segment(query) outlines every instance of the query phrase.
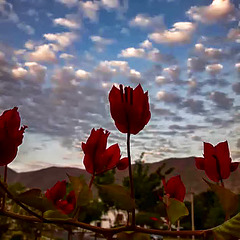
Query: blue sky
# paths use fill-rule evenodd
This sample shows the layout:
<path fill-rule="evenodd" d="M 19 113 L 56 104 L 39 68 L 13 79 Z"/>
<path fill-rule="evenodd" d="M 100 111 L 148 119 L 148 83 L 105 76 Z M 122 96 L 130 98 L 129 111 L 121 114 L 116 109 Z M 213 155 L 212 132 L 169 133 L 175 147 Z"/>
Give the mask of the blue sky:
<path fill-rule="evenodd" d="M 149 92 L 152 117 L 149 123 L 140 134 L 132 137 L 133 160 L 139 158 L 141 152 L 145 152 L 144 161 L 149 162 L 159 161 L 171 157 L 202 156 L 203 141 L 215 143 L 228 140 L 233 160 L 240 161 L 240 139 L 238 135 L 240 114 L 240 13 L 238 0 L 222 0 L 206 1 L 194 0 L 104 0 L 91 1 L 66 0 L 0 0 L 0 112 L 18 105 L 23 124 L 29 127 L 25 132 L 24 143 L 20 146 L 18 158 L 9 166 L 18 171 L 27 171 L 52 166 L 83 167 L 82 160 L 81 142 L 86 141 L 92 128 L 102 127 L 110 131 L 109 144 L 118 142 L 122 152 L 122 156 L 126 156 L 125 135 L 117 131 L 110 116 L 108 98 L 108 93 L 113 84 L 122 84 L 134 87 L 141 83 L 145 91 Z"/>

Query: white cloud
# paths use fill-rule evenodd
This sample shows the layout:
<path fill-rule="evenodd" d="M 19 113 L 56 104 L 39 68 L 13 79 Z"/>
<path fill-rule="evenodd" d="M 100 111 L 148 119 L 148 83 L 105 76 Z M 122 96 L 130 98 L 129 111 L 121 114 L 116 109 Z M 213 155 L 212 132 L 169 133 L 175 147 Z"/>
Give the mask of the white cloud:
<path fill-rule="evenodd" d="M 84 16 L 94 22 L 96 22 L 98 20 L 98 16 L 99 4 L 96 2 L 91 1 L 87 1 L 85 2 L 81 2 L 79 3 L 81 8 L 82 8 L 82 9 Z"/>
<path fill-rule="evenodd" d="M 151 17 L 145 14 L 137 14 L 135 18 L 130 21 L 130 26 L 145 28 L 162 29 L 164 25 L 163 23 L 163 19 L 162 15 L 158 15 L 153 17 Z"/>
<path fill-rule="evenodd" d="M 35 62 L 27 62 L 24 64 L 28 69 L 21 67 L 13 68 L 12 70 L 12 74 L 14 78 L 19 79 L 26 79 L 35 83 L 43 83 L 45 79 L 47 69 L 46 67 Z"/>
<path fill-rule="evenodd" d="M 78 1 L 79 0 L 57 0 L 57 2 L 59 2 L 67 6 L 68 7 L 72 7 L 76 5 L 77 5 Z"/>
<path fill-rule="evenodd" d="M 13 9 L 13 5 L 4 0 L 1 0 L 0 3 L 0 20 L 3 21 L 10 21 L 16 23 L 20 20 L 19 19 L 17 15 L 14 11 Z"/>
<path fill-rule="evenodd" d="M 0 60 L 1 62 L 5 61 L 5 53 L 4 53 L 0 51 Z"/>
<path fill-rule="evenodd" d="M 44 38 L 48 40 L 49 41 L 57 42 L 60 46 L 64 48 L 72 44 L 72 42 L 76 40 L 77 39 L 77 35 L 75 33 L 71 32 L 65 32 L 61 33 L 57 33 L 53 34 L 53 33 L 44 34 Z"/>
<path fill-rule="evenodd" d="M 73 56 L 73 55 L 65 53 L 63 53 L 58 57 L 66 60 L 70 60 L 76 57 Z"/>
<path fill-rule="evenodd" d="M 129 67 L 128 62 L 124 61 L 105 61 L 105 63 L 109 65 L 111 67 L 113 67 L 119 69 L 120 72 L 127 72 L 129 71 Z"/>
<path fill-rule="evenodd" d="M 152 44 L 148 39 L 144 41 L 145 42 L 140 43 L 140 47 L 148 49 L 151 49 L 152 48 Z"/>
<path fill-rule="evenodd" d="M 12 69 L 12 73 L 13 77 L 19 79 L 19 78 L 23 78 L 27 75 L 28 71 L 25 69 L 21 67 L 16 68 Z"/>
<path fill-rule="evenodd" d="M 77 78 L 82 79 L 89 79 L 91 75 L 90 73 L 84 70 L 80 69 L 78 70 L 77 70 L 75 74 Z"/>
<path fill-rule="evenodd" d="M 113 44 L 115 42 L 113 41 L 115 40 L 111 39 L 104 38 L 100 36 L 90 36 L 91 41 L 95 43 L 96 50 L 99 52 L 103 52 L 103 51 L 107 45 Z"/>
<path fill-rule="evenodd" d="M 162 55 L 158 49 L 155 48 L 153 49 L 147 53 L 147 59 L 148 59 L 154 62 L 158 62 L 164 60 L 164 56 Z"/>
<path fill-rule="evenodd" d="M 162 76 L 156 76 L 155 78 L 155 82 L 160 85 L 164 84 L 166 81 L 166 77 Z"/>
<path fill-rule="evenodd" d="M 18 22 L 17 27 L 22 30 L 29 35 L 33 35 L 35 33 L 35 29 L 29 25 L 28 25 L 24 23 L 19 23 Z"/>
<path fill-rule="evenodd" d="M 193 23 L 189 22 L 178 22 L 173 25 L 173 26 L 174 27 L 169 30 L 162 31 L 158 32 L 155 32 L 151 34 L 149 34 L 149 38 L 157 43 L 177 44 L 176 43 L 182 44 L 190 42 L 192 35 L 195 30 L 195 26 Z"/>
<path fill-rule="evenodd" d="M 234 10 L 234 6 L 231 2 L 230 0 L 213 0 L 213 1 L 209 6 L 205 6 L 201 7 L 195 6 L 191 7 L 187 12 L 188 17 L 189 16 L 196 21 L 209 24 L 214 23 L 220 20 L 224 20 L 229 19 L 229 20 L 233 19 Z"/>
<path fill-rule="evenodd" d="M 34 42 L 31 40 L 27 40 L 29 41 L 25 42 L 25 46 L 24 44 L 25 48 L 26 48 L 30 50 L 33 50 L 35 46 Z"/>
<path fill-rule="evenodd" d="M 119 5 L 119 0 L 101 0 L 101 3 L 103 6 L 104 7 L 112 9 L 117 8 L 121 5 Z"/>
<path fill-rule="evenodd" d="M 56 62 L 56 56 L 50 45 L 46 44 L 35 47 L 37 48 L 35 50 L 35 51 L 28 53 L 28 56 L 30 60 L 35 61 L 52 62 Z"/>
<path fill-rule="evenodd" d="M 240 63 L 236 63 L 235 66 L 236 70 L 240 73 Z"/>
<path fill-rule="evenodd" d="M 114 41 L 111 39 L 104 38 L 100 36 L 90 36 L 90 39 L 95 43 L 103 45 L 109 45 L 113 43 Z"/>
<path fill-rule="evenodd" d="M 75 71 L 74 71 L 73 67 L 69 66 L 69 67 L 64 66 L 64 67 L 60 69 L 56 69 L 52 77 L 52 81 L 56 86 L 59 89 L 70 89 L 74 87 L 74 83 L 76 79 Z"/>
<path fill-rule="evenodd" d="M 156 96 L 158 100 L 165 102 L 163 103 L 173 104 L 177 104 L 181 102 L 181 98 L 177 95 L 172 93 L 170 93 L 163 91 L 159 91 Z"/>
<path fill-rule="evenodd" d="M 163 72 L 167 72 L 170 77 L 174 80 L 179 79 L 180 75 L 180 69 L 179 67 L 174 65 L 175 66 L 171 66 L 163 69 Z"/>
<path fill-rule="evenodd" d="M 211 58 L 216 59 L 221 58 L 221 57 L 223 53 L 222 49 L 212 48 L 205 48 L 205 55 L 209 58 Z"/>
<path fill-rule="evenodd" d="M 196 43 L 198 44 L 195 44 L 195 51 L 199 52 L 203 52 L 205 49 L 204 45 L 200 43 Z"/>
<path fill-rule="evenodd" d="M 72 18 L 67 16 L 67 18 L 57 18 L 53 20 L 53 21 L 55 25 L 59 25 L 72 29 L 79 29 L 81 27 L 81 23 L 79 19 L 78 20 L 72 19 L 70 19 Z"/>
<path fill-rule="evenodd" d="M 120 54 L 117 56 L 120 57 L 130 58 L 132 57 L 139 58 L 143 58 L 145 55 L 145 50 L 142 48 L 136 48 L 130 47 L 132 48 L 129 48 L 122 50 Z"/>
<path fill-rule="evenodd" d="M 36 82 L 40 83 L 44 82 L 46 74 L 47 69 L 46 67 L 35 62 L 26 62 L 25 65 L 26 66 L 29 68 L 29 72 L 30 76 L 29 77 L 30 79 L 35 81 Z"/>
<path fill-rule="evenodd" d="M 26 53 L 26 49 L 17 49 L 19 50 L 15 50 L 14 53 L 16 55 L 22 55 Z"/>
<path fill-rule="evenodd" d="M 130 69 L 129 76 L 130 80 L 135 81 L 139 81 L 141 78 L 141 73 L 137 71 L 134 69 Z"/>
<path fill-rule="evenodd" d="M 228 38 L 229 39 L 233 41 L 237 41 L 235 42 L 240 43 L 240 28 L 235 28 L 235 29 L 233 28 L 231 29 L 230 29 L 227 36 Z"/>
<path fill-rule="evenodd" d="M 207 72 L 211 75 L 215 75 L 219 73 L 220 73 L 223 68 L 223 65 L 219 64 L 209 64 L 211 65 L 207 65 L 205 69 L 206 69 Z"/>
<path fill-rule="evenodd" d="M 142 78 L 141 73 L 134 69 L 131 69 L 126 61 L 119 61 L 113 60 L 115 61 L 101 61 L 97 67 L 95 69 L 93 73 L 96 78 L 101 80 L 106 83 L 107 82 L 113 77 L 120 75 L 127 77 L 132 81 L 140 81 Z"/>
<path fill-rule="evenodd" d="M 109 76 L 107 77 L 112 76 L 117 74 L 117 72 L 116 68 L 112 68 L 111 63 L 112 62 L 106 61 L 101 61 L 97 67 L 96 66 L 95 71 L 97 74 L 98 76 L 98 73 L 106 74 Z"/>

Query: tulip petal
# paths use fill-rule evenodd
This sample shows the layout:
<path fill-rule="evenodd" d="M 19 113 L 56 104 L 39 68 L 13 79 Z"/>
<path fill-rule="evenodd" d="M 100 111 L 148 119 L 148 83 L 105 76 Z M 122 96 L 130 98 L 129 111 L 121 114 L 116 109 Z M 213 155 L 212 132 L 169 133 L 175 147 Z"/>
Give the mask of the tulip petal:
<path fill-rule="evenodd" d="M 117 167 L 116 166 L 120 160 L 120 149 L 118 145 L 119 144 L 115 144 L 111 146 L 110 146 L 104 153 L 101 159 L 101 161 L 96 169 L 96 174 L 99 174 L 111 169 L 115 167 Z"/>
<path fill-rule="evenodd" d="M 45 194 L 46 197 L 54 203 L 56 203 L 56 202 L 64 197 L 66 193 L 66 182 L 64 179 L 62 182 L 58 181 L 52 188 L 48 189 L 46 193 Z"/>
<path fill-rule="evenodd" d="M 94 174 L 94 168 L 92 156 L 88 155 L 90 154 L 85 154 L 83 162 L 85 167 L 86 171 L 91 174 Z"/>
<path fill-rule="evenodd" d="M 232 164 L 231 162 L 230 169 L 231 173 L 232 172 L 236 170 L 238 168 L 239 164 L 239 162 L 233 162 Z"/>
<path fill-rule="evenodd" d="M 124 169 L 128 168 L 129 164 L 129 161 L 127 157 L 126 157 L 124 158 L 123 158 L 118 162 L 117 167 L 118 170 L 126 170 Z"/>
<path fill-rule="evenodd" d="M 215 154 L 215 150 L 213 145 L 209 143 L 205 142 L 204 143 L 204 158 L 208 158 L 206 157 L 211 156 Z"/>
<path fill-rule="evenodd" d="M 205 157 L 204 165 L 205 171 L 208 178 L 215 182 L 217 182 L 220 180 L 220 176 L 218 171 L 216 159 L 216 152 L 214 147 L 212 144 L 204 142 L 204 159 Z"/>
<path fill-rule="evenodd" d="M 221 142 L 216 145 L 215 147 L 216 151 L 216 155 L 219 162 L 220 170 L 222 179 L 227 179 L 230 175 L 230 166 L 231 162 L 229 150 L 228 143 L 226 140 L 225 142 Z"/>
<path fill-rule="evenodd" d="M 109 94 L 110 109 L 111 115 L 115 122 L 116 126 L 120 132 L 127 133 L 128 131 L 127 113 L 125 107 L 126 105 L 124 101 L 125 95 L 123 92 L 121 96 L 121 94 L 120 90 L 114 86 L 113 86 Z"/>
<path fill-rule="evenodd" d="M 195 164 L 198 169 L 203 170 L 205 169 L 204 164 L 204 158 L 199 157 L 195 157 Z"/>
<path fill-rule="evenodd" d="M 148 122 L 150 120 L 151 114 L 149 110 L 148 96 L 147 92 L 144 94 L 143 90 L 140 84 L 133 90 L 133 105 L 132 109 L 130 113 L 130 117 L 129 118 L 131 123 L 130 124 L 131 133 L 134 134 L 136 134 L 144 128 L 144 127 Z"/>
<path fill-rule="evenodd" d="M 166 184 L 165 190 L 166 194 L 169 194 L 170 196 L 170 198 L 174 198 L 180 201 L 183 201 L 185 197 L 186 191 L 186 189 L 181 179 L 180 175 L 172 177 L 171 177 Z"/>

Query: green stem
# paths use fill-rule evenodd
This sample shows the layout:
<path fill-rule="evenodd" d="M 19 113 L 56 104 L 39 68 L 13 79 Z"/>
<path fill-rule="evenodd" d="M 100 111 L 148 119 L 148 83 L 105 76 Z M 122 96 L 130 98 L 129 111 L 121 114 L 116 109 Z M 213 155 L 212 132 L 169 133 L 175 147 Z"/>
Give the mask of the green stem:
<path fill-rule="evenodd" d="M 131 158 L 130 147 L 130 132 L 128 132 L 127 135 L 127 152 L 129 164 L 129 177 L 130 185 L 131 193 L 131 197 L 135 202 L 134 193 L 133 177 L 132 175 Z M 135 226 L 135 207 L 132 211 L 132 221 L 131 225 L 134 226 Z"/>

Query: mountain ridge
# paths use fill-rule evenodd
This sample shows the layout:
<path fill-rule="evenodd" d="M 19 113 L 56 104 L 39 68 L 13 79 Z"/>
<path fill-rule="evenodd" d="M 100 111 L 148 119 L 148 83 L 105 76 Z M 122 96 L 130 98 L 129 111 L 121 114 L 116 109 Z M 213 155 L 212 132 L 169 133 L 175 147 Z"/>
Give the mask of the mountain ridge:
<path fill-rule="evenodd" d="M 84 170 L 85 169 L 66 167 L 49 167 L 42 169 L 33 171 L 25 172 L 16 172 L 10 168 L 8 170 L 8 183 L 20 182 L 28 188 L 39 188 L 44 191 L 49 188 L 53 186 L 57 182 L 66 179 L 67 181 L 67 174 L 75 176 L 84 175 L 87 182 L 90 180 L 91 175 Z M 171 158 L 163 160 L 158 162 L 150 163 L 144 163 L 144 165 L 149 167 L 149 173 L 155 172 L 164 162 L 166 165 L 165 170 L 171 167 L 174 167 L 174 171 L 170 174 L 168 178 L 174 175 L 180 174 L 188 192 L 193 192 L 197 194 L 208 189 L 207 184 L 202 180 L 203 176 L 206 180 L 207 178 L 204 171 L 198 170 L 195 166 L 195 162 L 194 157 L 188 157 L 184 158 Z M 238 168 L 235 172 L 231 173 L 231 175 L 228 180 L 224 180 L 225 186 L 233 191 L 233 192 L 240 193 L 240 169 Z M 116 170 L 115 180 L 117 184 L 121 184 L 124 177 L 128 176 L 128 169 L 122 171 Z M 0 170 L 0 175 L 3 175 L 3 166 Z"/>

